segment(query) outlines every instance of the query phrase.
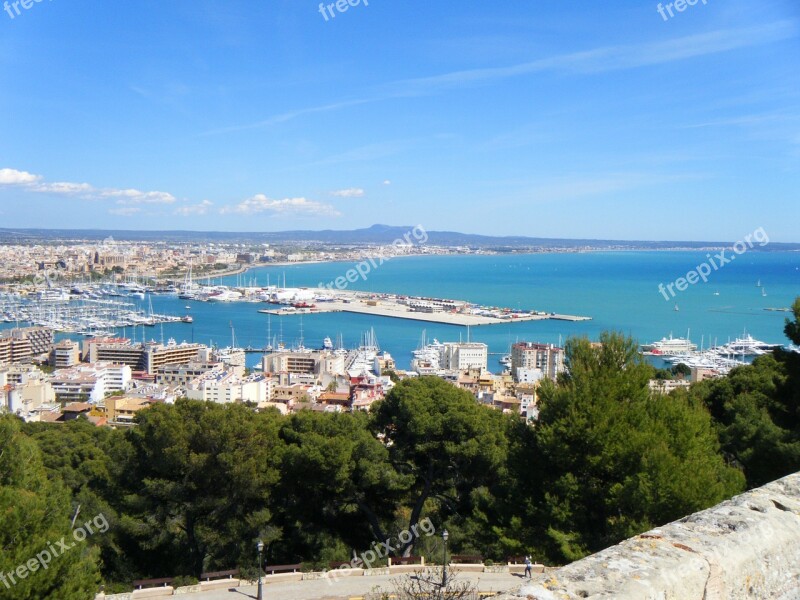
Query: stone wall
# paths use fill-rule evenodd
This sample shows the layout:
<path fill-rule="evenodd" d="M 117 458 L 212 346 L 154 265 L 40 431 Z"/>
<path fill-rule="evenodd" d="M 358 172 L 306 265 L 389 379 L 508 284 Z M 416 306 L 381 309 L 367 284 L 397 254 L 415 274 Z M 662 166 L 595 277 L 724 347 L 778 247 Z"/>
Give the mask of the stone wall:
<path fill-rule="evenodd" d="M 794 474 L 736 497 L 719 505 L 641 535 L 548 574 L 538 581 L 524 586 L 504 599 L 549 600 L 598 599 L 633 600 L 727 600 L 752 599 L 800 600 L 800 474 Z"/>

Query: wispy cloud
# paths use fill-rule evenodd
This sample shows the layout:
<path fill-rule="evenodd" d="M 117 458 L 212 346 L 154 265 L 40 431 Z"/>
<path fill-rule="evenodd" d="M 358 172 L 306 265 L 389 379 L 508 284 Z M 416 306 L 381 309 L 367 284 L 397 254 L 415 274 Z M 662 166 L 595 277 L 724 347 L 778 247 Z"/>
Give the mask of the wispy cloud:
<path fill-rule="evenodd" d="M 359 198 L 365 196 L 365 190 L 361 188 L 349 188 L 330 192 L 331 196 L 342 198 Z"/>
<path fill-rule="evenodd" d="M 142 211 L 141 207 L 127 206 L 128 207 L 113 208 L 108 211 L 111 214 L 121 216 L 132 216 Z"/>
<path fill-rule="evenodd" d="M 342 215 L 332 206 L 303 198 L 272 199 L 262 194 L 258 194 L 237 204 L 223 207 L 220 211 L 221 214 L 237 214 L 250 215 L 262 213 L 285 216 L 328 216 L 337 217 Z"/>
<path fill-rule="evenodd" d="M 657 42 L 603 47 L 537 59 L 533 61 L 496 67 L 462 70 L 431 76 L 393 81 L 378 87 L 364 97 L 289 111 L 255 122 L 211 130 L 204 134 L 219 134 L 267 127 L 310 114 L 334 111 L 359 105 L 396 98 L 432 95 L 446 90 L 480 85 L 499 80 L 545 72 L 555 72 L 579 74 L 591 74 L 665 64 L 777 42 L 798 36 L 798 23 L 792 20 L 783 20 L 751 27 L 719 30 Z"/>
<path fill-rule="evenodd" d="M 547 71 L 587 74 L 657 65 L 731 51 L 779 41 L 797 36 L 798 32 L 797 22 L 785 20 L 755 27 L 720 30 L 657 42 L 642 44 L 602 47 L 585 51 L 554 56 L 508 66 L 457 71 L 435 76 L 397 81 L 388 85 L 386 90 L 397 96 L 412 96 L 432 93 L 455 87 L 462 87 Z"/>
<path fill-rule="evenodd" d="M 181 206 L 175 209 L 174 214 L 181 216 L 188 216 L 205 215 L 213 204 L 210 200 L 203 200 L 202 202 L 192 205 Z"/>
<path fill-rule="evenodd" d="M 300 166 L 306 168 L 316 166 L 331 165 L 352 162 L 364 162 L 389 157 L 414 147 L 423 141 L 428 142 L 434 138 L 428 137 L 426 138 L 416 138 L 389 140 L 359 146 L 334 155 L 329 156 Z"/>
<path fill-rule="evenodd" d="M 542 201 L 566 200 L 578 198 L 596 196 L 646 187 L 672 182 L 702 179 L 705 175 L 693 174 L 684 174 L 668 175 L 648 173 L 612 173 L 597 176 L 561 178 L 539 185 L 530 190 L 527 195 Z"/>
<path fill-rule="evenodd" d="M 248 124 L 233 126 L 216 129 L 205 132 L 201 135 L 211 135 L 229 133 L 246 130 L 267 127 L 292 120 L 300 116 L 311 114 L 334 111 L 373 102 L 378 98 L 363 98 L 338 102 L 319 106 L 300 109 L 278 114 L 263 120 Z"/>

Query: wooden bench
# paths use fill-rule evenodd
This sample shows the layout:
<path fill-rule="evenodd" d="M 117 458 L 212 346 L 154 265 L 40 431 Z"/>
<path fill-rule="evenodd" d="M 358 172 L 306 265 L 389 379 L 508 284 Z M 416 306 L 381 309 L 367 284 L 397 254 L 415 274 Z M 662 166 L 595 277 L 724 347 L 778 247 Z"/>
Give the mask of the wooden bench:
<path fill-rule="evenodd" d="M 235 569 L 231 570 L 214 572 L 202 573 L 200 577 L 200 581 L 207 581 L 223 579 L 231 579 L 239 575 L 240 572 L 239 569 Z"/>
<path fill-rule="evenodd" d="M 292 564 L 288 565 L 269 565 L 264 567 L 264 573 L 271 575 L 278 573 L 294 573 L 302 570 L 302 564 Z"/>
<path fill-rule="evenodd" d="M 409 565 L 413 565 L 422 564 L 422 557 L 416 557 L 412 556 L 410 557 L 391 557 L 391 564 L 394 566 Z"/>
<path fill-rule="evenodd" d="M 510 556 L 506 558 L 509 565 L 513 565 L 524 564 L 526 556 Z"/>
<path fill-rule="evenodd" d="M 452 555 L 450 558 L 450 562 L 456 564 L 463 563 L 478 564 L 482 564 L 483 560 L 483 557 L 479 555 Z"/>
<path fill-rule="evenodd" d="M 158 578 L 160 579 L 139 580 L 133 581 L 133 587 L 136 589 L 141 589 L 157 587 L 166 587 L 173 583 L 174 578 Z"/>

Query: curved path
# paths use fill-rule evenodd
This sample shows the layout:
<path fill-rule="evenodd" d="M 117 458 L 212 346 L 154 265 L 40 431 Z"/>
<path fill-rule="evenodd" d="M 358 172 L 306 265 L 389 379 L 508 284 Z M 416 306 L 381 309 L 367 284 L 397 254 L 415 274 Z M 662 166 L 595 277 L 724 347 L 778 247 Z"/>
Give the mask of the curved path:
<path fill-rule="evenodd" d="M 392 581 L 403 575 L 390 575 L 342 577 L 338 581 L 324 580 L 313 580 L 297 582 L 276 582 L 263 585 L 264 600 L 347 600 L 383 589 L 388 591 L 392 590 Z M 479 592 L 506 592 L 519 587 L 524 581 L 519 575 L 506 573 L 471 573 L 463 572 L 456 575 L 459 581 L 472 581 Z M 239 587 L 194 593 L 183 596 L 187 600 L 256 600 L 256 586 L 243 585 Z"/>

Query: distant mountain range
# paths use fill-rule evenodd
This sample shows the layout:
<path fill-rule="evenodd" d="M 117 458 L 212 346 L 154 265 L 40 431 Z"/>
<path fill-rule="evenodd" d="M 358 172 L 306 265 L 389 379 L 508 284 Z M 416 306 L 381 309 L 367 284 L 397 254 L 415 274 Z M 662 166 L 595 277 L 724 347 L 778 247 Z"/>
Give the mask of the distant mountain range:
<path fill-rule="evenodd" d="M 351 230 L 300 230 L 276 232 L 210 232 L 188 231 L 141 231 L 119 230 L 15 229 L 0 228 L 0 243 L 12 243 L 77 240 L 98 241 L 110 237 L 122 241 L 145 241 L 256 243 L 293 243 L 339 245 L 387 244 L 411 232 L 414 226 L 393 226 L 377 224 L 367 228 Z M 717 241 L 690 242 L 682 241 L 633 241 L 582 239 L 568 239 L 514 236 L 492 236 L 445 231 L 428 231 L 427 244 L 439 246 L 459 246 L 510 251 L 527 248 L 556 249 L 647 249 L 702 248 L 730 246 L 734 241 L 721 242 Z M 763 248 L 756 244 L 756 250 L 800 250 L 800 243 L 771 243 Z"/>

